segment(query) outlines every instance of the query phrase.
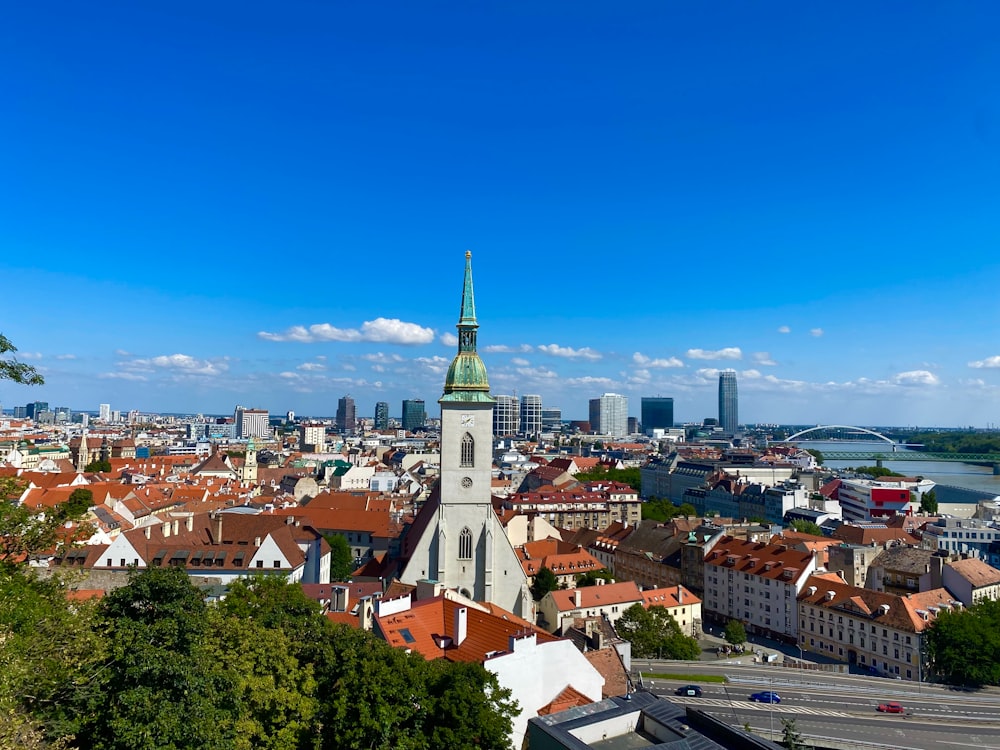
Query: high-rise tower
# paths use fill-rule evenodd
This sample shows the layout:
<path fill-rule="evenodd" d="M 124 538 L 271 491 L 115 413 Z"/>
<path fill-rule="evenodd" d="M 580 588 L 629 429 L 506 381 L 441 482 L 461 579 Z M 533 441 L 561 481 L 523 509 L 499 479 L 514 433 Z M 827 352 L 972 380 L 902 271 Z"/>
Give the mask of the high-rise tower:
<path fill-rule="evenodd" d="M 738 425 L 738 398 L 736 374 L 735 370 L 725 370 L 720 372 L 719 379 L 718 401 L 719 405 L 719 423 L 725 433 L 732 435 L 737 433 Z"/>
<path fill-rule="evenodd" d="M 374 427 L 377 430 L 387 430 L 389 426 L 389 403 L 382 401 L 378 401 L 375 406 Z"/>
<path fill-rule="evenodd" d="M 466 253 L 465 273 L 458 333 L 458 351 L 447 373 L 443 394 L 439 401 L 441 408 L 441 453 L 439 482 L 432 496 L 419 513 L 410 534 L 415 539 L 404 552 L 408 560 L 400 580 L 411 585 L 423 580 L 436 582 L 476 601 L 490 602 L 530 621 L 534 621 L 534 608 L 522 566 L 493 508 L 491 487 L 492 471 L 492 416 L 494 401 L 490 394 L 486 369 L 477 351 L 477 323 L 474 302 L 470 253 Z"/>
<path fill-rule="evenodd" d="M 642 397 L 640 418 L 642 430 L 650 435 L 653 429 L 670 429 L 674 426 L 673 403 L 673 398 L 665 397 Z"/>
<path fill-rule="evenodd" d="M 349 396 L 344 396 L 339 399 L 336 415 L 336 424 L 341 435 L 354 435 L 356 428 L 356 408 L 354 399 Z"/>
<path fill-rule="evenodd" d="M 589 400 L 589 417 L 592 428 L 600 434 L 615 437 L 624 437 L 627 433 L 627 422 L 628 402 L 627 397 L 620 394 L 606 393 L 599 398 Z"/>
<path fill-rule="evenodd" d="M 520 423 L 519 432 L 529 438 L 534 438 L 542 429 L 542 397 L 539 395 L 522 395 L 520 403 Z"/>

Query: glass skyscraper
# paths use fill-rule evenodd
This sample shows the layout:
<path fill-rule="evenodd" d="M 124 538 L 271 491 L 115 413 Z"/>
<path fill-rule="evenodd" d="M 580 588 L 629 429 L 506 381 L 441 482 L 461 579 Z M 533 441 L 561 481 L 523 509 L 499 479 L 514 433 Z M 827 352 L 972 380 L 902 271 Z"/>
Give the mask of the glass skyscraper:
<path fill-rule="evenodd" d="M 720 371 L 718 396 L 719 408 L 719 423 L 725 433 L 730 434 L 736 434 L 738 427 L 738 398 L 736 372 L 731 370 Z"/>
<path fill-rule="evenodd" d="M 640 419 L 642 430 L 648 434 L 655 429 L 670 429 L 674 426 L 673 398 L 665 397 L 642 397 Z"/>
<path fill-rule="evenodd" d="M 389 403 L 382 401 L 376 403 L 375 407 L 374 428 L 380 430 L 386 430 L 389 426 Z"/>
<path fill-rule="evenodd" d="M 338 400 L 338 405 L 336 415 L 336 424 L 341 434 L 346 435 L 354 435 L 356 428 L 356 407 L 354 399 L 349 396 L 344 396 Z"/>
<path fill-rule="evenodd" d="M 420 399 L 405 399 L 402 403 L 402 426 L 404 430 L 412 432 L 425 426 L 426 420 L 425 402 Z"/>

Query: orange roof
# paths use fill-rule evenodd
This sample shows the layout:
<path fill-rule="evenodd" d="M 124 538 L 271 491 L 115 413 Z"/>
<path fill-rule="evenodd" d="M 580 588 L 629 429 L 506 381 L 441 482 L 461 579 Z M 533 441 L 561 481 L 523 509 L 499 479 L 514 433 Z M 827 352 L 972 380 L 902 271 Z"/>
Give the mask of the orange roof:
<path fill-rule="evenodd" d="M 597 608 L 611 605 L 639 603 L 643 601 L 642 593 L 634 581 L 621 582 L 580 588 L 551 591 L 547 596 L 551 596 L 559 612 L 566 612 L 579 608 Z M 580 597 L 580 606 L 576 605 L 575 598 L 578 593 Z"/>
<path fill-rule="evenodd" d="M 416 651 L 428 659 L 442 658 L 458 662 L 482 662 L 497 652 L 506 652 L 510 646 L 510 637 L 534 634 L 538 643 L 554 641 L 559 638 L 539 629 L 525 620 L 494 606 L 491 612 L 484 611 L 477 606 L 470 606 L 443 595 L 413 603 L 408 610 L 376 618 L 376 626 L 384 639 L 391 645 Z M 456 611 L 466 609 L 466 637 L 462 643 L 455 643 L 455 629 Z"/>
<path fill-rule="evenodd" d="M 643 604 L 646 609 L 652 606 L 661 606 L 669 608 L 692 605 L 702 601 L 686 588 L 680 585 L 654 589 L 649 589 L 642 591 Z"/>

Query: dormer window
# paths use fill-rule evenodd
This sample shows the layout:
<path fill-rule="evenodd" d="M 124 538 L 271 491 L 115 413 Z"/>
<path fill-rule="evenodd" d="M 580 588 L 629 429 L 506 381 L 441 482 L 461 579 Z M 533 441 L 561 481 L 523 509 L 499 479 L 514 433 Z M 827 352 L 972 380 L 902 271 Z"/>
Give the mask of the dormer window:
<path fill-rule="evenodd" d="M 470 434 L 466 431 L 461 440 L 461 444 L 460 467 L 465 468 L 469 468 L 474 467 L 474 440 Z"/>

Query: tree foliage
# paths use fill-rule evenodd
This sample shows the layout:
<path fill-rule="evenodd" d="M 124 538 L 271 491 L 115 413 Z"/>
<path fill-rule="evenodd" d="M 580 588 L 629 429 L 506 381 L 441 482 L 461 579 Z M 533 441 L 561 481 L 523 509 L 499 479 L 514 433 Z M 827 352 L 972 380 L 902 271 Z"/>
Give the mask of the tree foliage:
<path fill-rule="evenodd" d="M 822 529 L 814 522 L 801 519 L 797 519 L 791 522 L 791 528 L 798 532 L 802 533 L 811 534 L 817 536 L 822 536 Z"/>
<path fill-rule="evenodd" d="M 935 490 L 932 489 L 922 494 L 919 508 L 920 512 L 932 515 L 936 514 L 938 511 L 938 503 Z"/>
<path fill-rule="evenodd" d="M 54 551 L 65 539 L 64 525 L 68 522 L 78 521 L 92 505 L 92 491 L 81 488 L 73 491 L 67 501 L 45 512 L 38 512 L 9 498 L 18 498 L 27 486 L 22 479 L 11 477 L 0 477 L 0 548 L 0 566 L 15 566 L 33 556 Z M 90 533 L 89 527 L 82 527 L 73 537 Z"/>
<path fill-rule="evenodd" d="M 727 642 L 732 645 L 740 645 L 747 642 L 747 637 L 744 625 L 741 621 L 734 619 L 730 619 L 727 623 L 724 630 L 724 637 Z"/>
<path fill-rule="evenodd" d="M 973 687 L 1000 685 L 1000 601 L 985 599 L 966 610 L 940 612 L 926 635 L 927 654 L 932 674 L 946 683 Z"/>
<path fill-rule="evenodd" d="M 781 719 L 782 727 L 782 743 L 787 750 L 805 750 L 806 746 L 804 742 L 801 734 L 797 729 L 795 719 L 791 718 L 785 719 Z"/>
<path fill-rule="evenodd" d="M 599 581 L 610 582 L 613 580 L 613 575 L 610 570 L 603 568 L 596 571 L 589 571 L 576 577 L 576 588 L 587 587 L 597 585 Z"/>
<path fill-rule="evenodd" d="M 657 605 L 645 609 L 642 604 L 637 603 L 628 608 L 616 622 L 616 629 L 621 637 L 631 642 L 633 656 L 641 658 L 658 658 L 676 660 L 694 660 L 700 658 L 701 650 L 697 640 L 689 636 L 684 635 L 676 621 L 665 607 Z"/>
<path fill-rule="evenodd" d="M 13 356 L 9 358 L 0 358 L 0 380 L 10 380 L 16 383 L 27 385 L 39 385 L 44 384 L 44 377 L 33 367 L 17 361 Z M 0 334 L 0 354 L 15 353 L 17 349 L 4 335 Z"/>
<path fill-rule="evenodd" d="M 559 588 L 559 582 L 557 577 L 550 569 L 543 565 L 535 575 L 532 583 L 530 587 L 531 594 L 535 601 L 540 601 L 546 594 Z"/>
<path fill-rule="evenodd" d="M 349 581 L 354 571 L 354 558 L 348 541 L 342 534 L 329 534 L 324 537 L 331 548 L 331 566 L 330 571 L 331 581 Z"/>
<path fill-rule="evenodd" d="M 113 471 L 110 461 L 102 459 L 95 459 L 89 463 L 84 467 L 84 471 L 90 473 L 105 473 Z"/>
<path fill-rule="evenodd" d="M 436 747 L 507 749 L 517 705 L 493 674 L 478 664 L 431 661 L 391 646 L 370 633 L 330 623 L 296 585 L 272 576 L 237 582 L 223 602 L 209 605 L 182 568 L 153 568 L 132 572 L 128 584 L 110 593 L 97 605 L 68 601 L 63 581 L 37 579 L 29 568 L 0 567 L 0 748 L 125 750 L 200 748 L 294 750 L 393 748 L 428 750 Z"/>
<path fill-rule="evenodd" d="M 613 481 L 628 485 L 637 491 L 641 491 L 641 484 L 640 469 L 636 467 L 624 469 L 607 469 L 601 466 L 597 466 L 593 470 L 586 472 L 580 472 L 574 475 L 574 479 L 581 482 L 600 481 Z"/>
<path fill-rule="evenodd" d="M 665 523 L 676 517 L 693 517 L 697 515 L 697 510 L 691 503 L 685 503 L 678 506 L 666 499 L 651 498 L 641 505 L 642 520 L 653 520 Z"/>

